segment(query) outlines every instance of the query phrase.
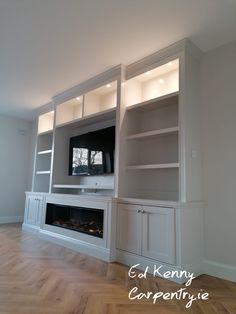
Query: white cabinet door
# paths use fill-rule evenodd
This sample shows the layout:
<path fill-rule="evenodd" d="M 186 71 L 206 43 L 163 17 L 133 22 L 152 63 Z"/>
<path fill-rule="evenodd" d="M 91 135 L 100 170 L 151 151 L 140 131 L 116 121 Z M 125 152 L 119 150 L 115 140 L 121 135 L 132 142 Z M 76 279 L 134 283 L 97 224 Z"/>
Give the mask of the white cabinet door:
<path fill-rule="evenodd" d="M 142 255 L 146 257 L 154 259 L 165 263 L 174 264 L 175 260 L 175 244 L 174 209 L 172 208 L 157 207 L 147 206 L 143 206 L 142 223 L 143 224 L 142 228 L 143 232 L 142 241 Z"/>
<path fill-rule="evenodd" d="M 30 224 L 32 225 L 39 226 L 40 224 L 40 220 L 42 208 L 42 196 L 33 195 L 29 195 L 26 200 L 26 204 L 25 215 L 24 220 L 26 224 Z"/>
<path fill-rule="evenodd" d="M 142 227 L 142 216 L 141 212 L 142 206 L 134 205 L 122 204 L 118 204 L 117 213 L 117 248 L 123 250 L 133 253 L 141 255 L 141 249 Z"/>

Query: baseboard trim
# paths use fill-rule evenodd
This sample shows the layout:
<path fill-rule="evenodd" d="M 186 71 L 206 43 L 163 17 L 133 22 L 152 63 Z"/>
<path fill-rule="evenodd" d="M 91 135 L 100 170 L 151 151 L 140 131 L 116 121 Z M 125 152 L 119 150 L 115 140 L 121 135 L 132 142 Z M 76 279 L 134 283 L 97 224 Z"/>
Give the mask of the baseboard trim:
<path fill-rule="evenodd" d="M 231 281 L 236 282 L 236 267 L 234 266 L 229 265 L 216 262 L 208 260 L 205 260 L 203 263 L 203 272 L 208 275 L 214 276 L 219 278 Z"/>
<path fill-rule="evenodd" d="M 0 224 L 16 223 L 24 222 L 23 221 L 23 216 L 8 216 L 6 217 L 0 217 Z"/>

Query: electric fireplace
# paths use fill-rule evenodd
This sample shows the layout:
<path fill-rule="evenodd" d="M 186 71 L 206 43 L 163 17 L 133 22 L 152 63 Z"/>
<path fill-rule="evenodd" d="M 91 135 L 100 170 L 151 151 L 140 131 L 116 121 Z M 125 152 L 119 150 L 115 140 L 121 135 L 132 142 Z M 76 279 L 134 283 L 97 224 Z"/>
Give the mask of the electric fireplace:
<path fill-rule="evenodd" d="M 103 230 L 104 212 L 102 209 L 98 209 L 81 207 L 72 206 L 47 203 L 46 212 L 46 224 L 79 232 L 87 234 L 96 237 L 103 238 Z"/>

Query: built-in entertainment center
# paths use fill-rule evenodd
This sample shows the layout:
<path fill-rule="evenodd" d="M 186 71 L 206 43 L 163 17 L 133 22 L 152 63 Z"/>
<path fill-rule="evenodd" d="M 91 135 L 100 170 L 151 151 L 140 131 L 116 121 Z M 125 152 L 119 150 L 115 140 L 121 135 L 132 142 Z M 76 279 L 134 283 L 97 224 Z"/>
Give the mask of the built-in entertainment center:
<path fill-rule="evenodd" d="M 139 264 L 141 270 L 147 266 L 162 265 L 165 270 L 185 269 L 198 275 L 202 273 L 201 266 L 203 255 L 203 208 L 201 190 L 201 152 L 199 122 L 199 60 L 201 53 L 189 40 L 185 39 L 127 66 L 119 65 L 76 86 L 54 97 L 52 102 L 39 109 L 32 190 L 26 193 L 26 202 L 23 229 L 36 232 L 40 237 L 110 262 L 117 261 L 128 265 Z M 172 279 L 181 282 L 179 278 Z"/>

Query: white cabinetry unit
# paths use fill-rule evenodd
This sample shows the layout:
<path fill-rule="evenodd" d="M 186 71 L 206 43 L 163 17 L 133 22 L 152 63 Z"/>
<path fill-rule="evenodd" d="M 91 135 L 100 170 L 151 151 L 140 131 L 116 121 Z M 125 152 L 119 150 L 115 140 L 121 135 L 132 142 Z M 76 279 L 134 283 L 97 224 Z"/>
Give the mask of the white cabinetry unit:
<path fill-rule="evenodd" d="M 26 195 L 25 209 L 24 218 L 23 229 L 29 230 L 28 229 L 37 231 L 40 227 L 42 213 L 43 207 L 44 196 L 41 194 L 39 194 L 27 192 Z"/>
<path fill-rule="evenodd" d="M 35 195 L 27 194 L 24 227 L 29 226 L 40 227 L 39 234 L 52 238 L 57 242 L 107 260 L 114 260 L 131 265 L 139 263 L 142 270 L 146 265 L 163 264 L 166 270 L 177 270 L 181 269 L 191 271 L 196 275 L 201 274 L 201 267 L 203 242 L 201 159 L 199 104 L 199 60 L 202 52 L 189 41 L 185 39 L 127 66 L 119 65 L 53 97 L 53 102 L 46 107 L 49 112 L 45 112 L 45 108 L 39 109 L 37 143 L 36 147 L 32 191 Z M 115 125 L 114 172 L 105 175 L 101 172 L 94 175 L 69 175 L 72 161 L 76 165 L 70 144 L 71 138 Z M 118 201 L 117 217 L 109 214 L 114 207 L 103 202 L 102 208 L 105 216 L 104 238 L 91 238 L 91 235 L 80 234 L 72 230 L 65 230 L 54 225 L 45 224 L 45 200 L 64 205 L 82 204 L 96 208 L 95 201 L 100 197 L 110 199 L 109 204 Z M 40 226 L 38 215 L 43 203 L 44 217 Z M 88 156 L 85 165 L 90 163 Z M 117 253 L 116 259 L 113 252 Z"/>
<path fill-rule="evenodd" d="M 126 251 L 159 261 L 171 264 L 175 264 L 175 249 L 174 224 L 174 208 L 158 207 L 138 205 L 123 204 L 119 204 L 117 211 L 117 248 Z"/>

